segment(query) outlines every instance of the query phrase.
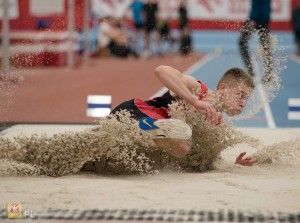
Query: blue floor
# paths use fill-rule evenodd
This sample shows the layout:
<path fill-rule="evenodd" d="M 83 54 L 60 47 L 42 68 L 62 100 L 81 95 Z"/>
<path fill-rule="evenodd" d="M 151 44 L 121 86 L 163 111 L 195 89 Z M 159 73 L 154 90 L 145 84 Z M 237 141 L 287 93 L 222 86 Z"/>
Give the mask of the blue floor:
<path fill-rule="evenodd" d="M 196 52 L 213 52 L 217 47 L 221 47 L 224 53 L 235 53 L 239 52 L 238 44 L 239 36 L 239 32 L 235 31 L 193 31 L 192 35 L 193 43 Z M 277 39 L 277 46 L 284 46 L 287 53 L 295 52 L 294 37 L 291 32 L 272 32 L 272 36 Z M 250 42 L 250 47 L 254 49 L 257 45 L 257 39 L 254 35 Z"/>
<path fill-rule="evenodd" d="M 298 63 L 290 59 L 289 59 L 287 63 L 287 69 L 282 72 L 281 75 L 282 81 L 282 85 L 284 89 L 280 91 L 278 95 L 271 104 L 271 108 L 276 122 L 277 127 L 300 127 L 300 120 L 289 120 L 287 119 L 288 107 L 288 99 L 291 98 L 299 98 L 300 100 L 300 63 Z"/>

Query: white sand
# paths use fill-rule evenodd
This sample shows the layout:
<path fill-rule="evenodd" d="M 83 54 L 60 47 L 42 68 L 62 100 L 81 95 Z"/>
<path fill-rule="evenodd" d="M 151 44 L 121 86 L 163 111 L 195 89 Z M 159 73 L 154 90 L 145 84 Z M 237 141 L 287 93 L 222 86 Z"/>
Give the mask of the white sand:
<path fill-rule="evenodd" d="M 107 176 L 83 173 L 69 176 L 55 178 L 51 177 L 1 177 L 0 184 L 0 206 L 3 207 L 7 203 L 22 203 L 25 210 L 44 210 L 48 208 L 71 209 L 90 209 L 94 208 L 105 209 L 127 208 L 150 209 L 195 209 L 214 210 L 223 209 L 295 212 L 300 210 L 300 165 L 271 164 L 257 165 L 252 167 L 234 166 L 233 161 L 239 152 L 246 151 L 253 153 L 256 149 L 241 145 L 239 147 L 226 150 L 222 155 L 228 163 L 219 165 L 218 170 L 194 174 L 188 173 L 184 174 L 166 171 L 157 175 L 142 176 L 138 175 L 124 176 Z M 78 125 L 63 126 L 53 125 L 17 125 L 0 133 L 1 137 L 12 137 L 20 134 L 29 135 L 35 133 L 43 133 L 52 134 L 69 130 L 74 131 L 85 129 L 90 126 Z M 244 128 L 240 130 L 269 144 L 284 141 L 300 135 L 300 129 L 270 129 Z"/>

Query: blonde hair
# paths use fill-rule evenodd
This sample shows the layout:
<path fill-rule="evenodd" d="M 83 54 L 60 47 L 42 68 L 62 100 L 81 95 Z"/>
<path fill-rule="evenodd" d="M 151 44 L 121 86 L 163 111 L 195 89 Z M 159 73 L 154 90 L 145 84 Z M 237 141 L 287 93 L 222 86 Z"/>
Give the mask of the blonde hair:
<path fill-rule="evenodd" d="M 221 78 L 218 83 L 217 88 L 219 88 L 219 86 L 222 82 L 231 86 L 237 82 L 247 84 L 245 85 L 253 89 L 255 88 L 255 85 L 252 77 L 245 71 L 243 69 L 234 67 L 226 71 Z"/>

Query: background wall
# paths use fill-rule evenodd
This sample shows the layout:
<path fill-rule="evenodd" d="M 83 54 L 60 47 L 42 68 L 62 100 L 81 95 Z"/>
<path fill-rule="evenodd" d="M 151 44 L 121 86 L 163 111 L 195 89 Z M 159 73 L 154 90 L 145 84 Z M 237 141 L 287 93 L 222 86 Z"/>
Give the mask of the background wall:
<path fill-rule="evenodd" d="M 193 29 L 225 29 L 234 30 L 239 29 L 242 22 L 248 17 L 250 5 L 250 0 L 187 0 L 187 4 L 191 25 Z M 38 20 L 52 21 L 51 30 L 65 30 L 67 22 L 67 0 L 10 0 L 10 5 L 12 17 L 10 24 L 12 29 L 17 30 L 22 30 L 26 29 L 33 30 L 37 29 Z M 91 15 L 97 18 L 101 18 L 107 15 L 112 15 L 120 18 L 125 17 L 131 20 L 131 15 L 130 6 L 131 0 L 91 0 Z M 272 17 L 271 30 L 290 30 L 290 23 L 291 13 L 295 0 L 272 0 Z M 168 18 L 172 20 L 172 27 L 176 28 L 177 11 L 179 0 L 158 0 L 160 12 L 159 14 L 160 18 Z M 83 21 L 83 0 L 75 0 L 75 25 L 76 29 L 82 28 Z M 0 6 L 2 1 L 0 1 Z"/>

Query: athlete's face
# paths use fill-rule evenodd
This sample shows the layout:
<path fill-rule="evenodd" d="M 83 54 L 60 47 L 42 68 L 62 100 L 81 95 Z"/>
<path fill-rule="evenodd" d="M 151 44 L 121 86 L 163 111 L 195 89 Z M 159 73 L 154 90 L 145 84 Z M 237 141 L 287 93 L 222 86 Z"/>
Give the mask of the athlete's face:
<path fill-rule="evenodd" d="M 219 90 L 221 93 L 221 98 L 223 105 L 223 110 L 230 116 L 232 116 L 237 115 L 241 113 L 245 107 L 250 97 L 253 90 L 253 89 L 249 87 L 243 83 L 240 83 L 233 87 L 229 87 L 231 86 L 224 84 Z"/>

